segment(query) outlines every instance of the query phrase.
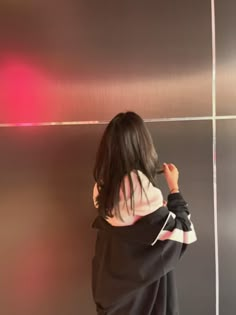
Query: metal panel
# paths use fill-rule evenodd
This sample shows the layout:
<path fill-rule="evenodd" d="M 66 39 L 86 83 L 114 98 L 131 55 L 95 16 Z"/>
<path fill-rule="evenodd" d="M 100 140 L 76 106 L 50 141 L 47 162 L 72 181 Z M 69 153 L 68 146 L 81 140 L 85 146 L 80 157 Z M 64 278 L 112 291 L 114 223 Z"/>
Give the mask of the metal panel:
<path fill-rule="evenodd" d="M 219 257 L 220 279 L 220 314 L 231 315 L 236 306 L 235 295 L 234 291 L 236 280 L 235 268 L 236 262 L 236 245 L 235 241 L 236 237 L 235 222 L 236 218 L 235 207 L 235 187 L 236 169 L 235 165 L 236 155 L 235 141 L 236 127 L 236 120 L 230 120 L 226 121 L 217 121 L 217 164 L 218 210 L 219 247 Z"/>
<path fill-rule="evenodd" d="M 216 72 L 217 76 L 216 81 L 216 87 L 217 115 L 236 115 L 236 91 L 235 87 L 236 83 L 236 46 L 235 35 L 236 21 L 235 17 L 236 3 L 234 0 L 226 0 L 224 1 L 216 0 L 216 57 L 217 63 Z"/>
<path fill-rule="evenodd" d="M 180 188 L 189 205 L 198 238 L 198 242 L 190 246 L 189 250 L 180 262 L 177 269 L 179 297 L 180 301 L 180 315 L 195 315 L 204 314 L 215 315 L 215 273 L 214 240 L 214 221 L 212 176 L 212 126 L 211 121 L 191 122 L 187 122 L 164 123 L 150 123 L 150 128 L 154 137 L 155 143 L 159 153 L 160 162 L 172 162 L 178 166 L 180 173 Z M 166 192 L 166 186 L 162 177 L 160 177 L 160 183 L 162 190 Z"/>
<path fill-rule="evenodd" d="M 117 111 L 130 110 L 138 111 L 144 118 L 211 115 L 211 14 L 210 1 L 181 0 L 181 3 L 168 0 L 164 1 L 146 1 L 142 0 L 116 1 L 47 1 L 21 2 L 2 0 L 0 6 L 1 61 L 0 66 L 0 123 L 7 122 L 69 121 L 84 120 L 109 120 Z"/>
<path fill-rule="evenodd" d="M 0 128 L 0 174 L 0 207 L 1 211 L 0 232 L 0 276 L 1 280 L 0 289 L 1 294 L 0 313 L 7 315 L 36 315 L 95 314 L 95 308 L 91 299 L 91 259 L 94 247 L 94 238 L 95 234 L 90 226 L 95 215 L 91 197 L 93 182 L 91 171 L 96 145 L 103 126 L 79 126 L 81 127 L 9 128 Z"/>
<path fill-rule="evenodd" d="M 83 126 L 48 127 L 32 128 L 0 128 L 0 207 L 1 211 L 0 232 L 0 260 L 1 294 L 0 313 L 8 315 L 33 315 L 95 314 L 95 308 L 92 301 L 90 285 L 91 281 L 90 266 L 94 248 L 94 233 L 90 226 L 96 212 L 93 208 L 91 195 L 93 186 L 92 169 L 96 150 L 104 125 Z M 159 152 L 160 161 L 174 162 L 180 168 L 180 184 L 185 197 L 189 202 L 199 241 L 190 248 L 178 267 L 178 280 L 181 315 L 215 314 L 214 295 L 214 244 L 212 190 L 211 134 L 211 122 L 205 122 L 152 123 L 148 124 Z M 166 195 L 166 188 L 160 176 L 160 184 Z"/>

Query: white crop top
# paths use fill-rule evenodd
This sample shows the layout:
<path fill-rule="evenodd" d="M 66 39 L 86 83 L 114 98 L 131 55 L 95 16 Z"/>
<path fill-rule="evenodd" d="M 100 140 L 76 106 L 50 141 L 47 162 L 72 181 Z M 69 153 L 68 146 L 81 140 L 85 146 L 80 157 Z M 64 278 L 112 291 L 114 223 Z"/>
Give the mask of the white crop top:
<path fill-rule="evenodd" d="M 133 194 L 134 205 L 134 209 L 135 215 L 133 215 L 133 211 L 131 210 L 130 187 L 128 178 L 127 174 L 124 178 L 125 189 L 127 200 L 127 207 L 126 205 L 124 195 L 122 189 L 120 189 L 120 195 L 119 208 L 123 222 L 115 216 L 106 218 L 107 222 L 113 226 L 126 226 L 134 224 L 140 218 L 153 212 L 159 208 L 163 206 L 163 196 L 161 190 L 153 186 L 149 180 L 142 172 L 138 170 L 138 174 L 142 184 L 144 192 L 142 188 L 139 183 L 137 174 L 133 171 L 131 172 L 131 176 L 133 184 L 134 196 Z M 94 205 L 97 209 L 96 198 L 98 194 L 97 184 L 95 184 L 93 191 L 93 197 Z"/>

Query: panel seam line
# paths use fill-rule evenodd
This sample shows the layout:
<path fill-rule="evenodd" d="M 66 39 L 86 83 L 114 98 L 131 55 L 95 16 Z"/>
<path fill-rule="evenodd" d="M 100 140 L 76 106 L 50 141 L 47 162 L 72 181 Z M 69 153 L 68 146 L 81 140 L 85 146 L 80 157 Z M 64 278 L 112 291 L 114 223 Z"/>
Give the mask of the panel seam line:
<path fill-rule="evenodd" d="M 212 38 L 212 146 L 213 168 L 213 193 L 214 215 L 214 223 L 215 255 L 215 295 L 216 311 L 216 315 L 219 315 L 219 252 L 218 229 L 218 220 L 217 187 L 217 172 L 216 149 L 216 34 L 215 11 L 215 0 L 211 0 L 211 16 Z"/>

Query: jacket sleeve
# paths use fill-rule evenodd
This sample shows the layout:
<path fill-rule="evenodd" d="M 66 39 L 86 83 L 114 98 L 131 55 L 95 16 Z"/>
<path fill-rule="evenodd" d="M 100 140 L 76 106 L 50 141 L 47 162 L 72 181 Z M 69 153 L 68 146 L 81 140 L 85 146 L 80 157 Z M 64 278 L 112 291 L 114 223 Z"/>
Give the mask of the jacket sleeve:
<path fill-rule="evenodd" d="M 168 195 L 168 200 L 167 207 L 169 211 L 166 221 L 156 238 L 151 245 L 155 246 L 156 245 L 162 247 L 162 258 L 164 266 L 165 273 L 173 269 L 185 251 L 188 245 L 196 241 L 197 239 L 193 224 L 190 218 L 191 216 L 188 209 L 188 205 L 180 193 L 176 193 Z"/>

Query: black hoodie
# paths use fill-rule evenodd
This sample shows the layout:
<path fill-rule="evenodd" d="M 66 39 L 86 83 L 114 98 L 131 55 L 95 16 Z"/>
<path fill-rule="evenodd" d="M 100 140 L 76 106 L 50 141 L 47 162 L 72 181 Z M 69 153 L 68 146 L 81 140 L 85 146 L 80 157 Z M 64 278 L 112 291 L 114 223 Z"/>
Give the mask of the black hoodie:
<path fill-rule="evenodd" d="M 196 236 L 192 222 L 191 223 L 187 204 L 180 193 L 176 193 L 168 195 L 168 200 L 167 207 L 162 207 L 137 221 L 134 225 L 121 227 L 111 226 L 105 219 L 100 216 L 96 218 L 92 226 L 98 230 L 95 252 L 92 265 L 92 282 L 93 296 L 97 309 L 99 315 L 179 315 L 174 270 L 175 266 L 186 249 L 187 245 L 196 241 Z"/>

